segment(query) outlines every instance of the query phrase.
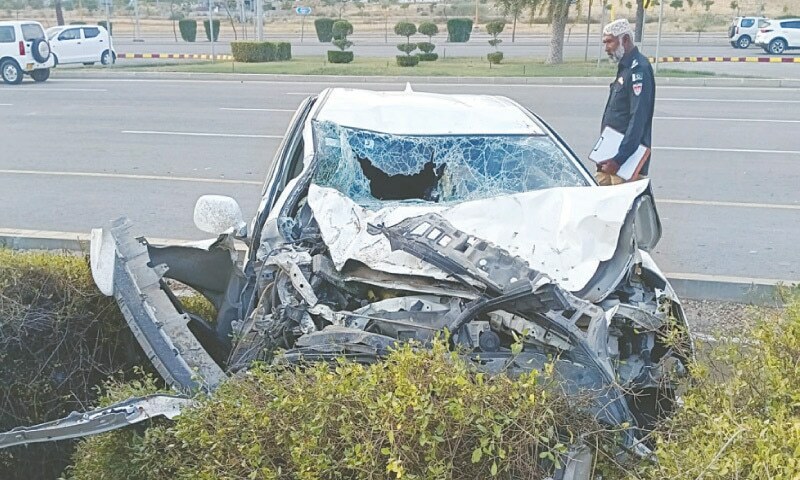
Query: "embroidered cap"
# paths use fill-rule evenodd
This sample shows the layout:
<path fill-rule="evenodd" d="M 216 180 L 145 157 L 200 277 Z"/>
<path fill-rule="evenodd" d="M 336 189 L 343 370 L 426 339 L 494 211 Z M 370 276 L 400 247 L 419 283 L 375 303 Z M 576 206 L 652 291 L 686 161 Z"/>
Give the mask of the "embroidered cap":
<path fill-rule="evenodd" d="M 628 20 L 626 19 L 618 19 L 606 25 L 603 30 L 603 35 L 611 35 L 615 37 L 619 37 L 626 34 L 633 36 L 633 30 Z"/>

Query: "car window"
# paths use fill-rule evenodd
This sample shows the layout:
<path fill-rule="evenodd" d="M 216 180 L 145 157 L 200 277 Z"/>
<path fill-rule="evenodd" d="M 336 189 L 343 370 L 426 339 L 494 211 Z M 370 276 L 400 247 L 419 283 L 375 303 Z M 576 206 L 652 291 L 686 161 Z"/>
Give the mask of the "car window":
<path fill-rule="evenodd" d="M 741 27 L 746 28 L 752 27 L 755 23 L 755 19 L 747 18 L 741 20 Z"/>
<path fill-rule="evenodd" d="M 88 39 L 89 38 L 94 38 L 98 36 L 99 36 L 100 32 L 99 28 L 93 27 L 89 27 L 91 28 L 84 28 L 84 37 Z"/>
<path fill-rule="evenodd" d="M 800 21 L 790 21 L 788 22 L 782 22 L 781 25 L 782 28 L 785 28 L 800 29 Z"/>
<path fill-rule="evenodd" d="M 76 40 L 80 39 L 80 29 L 75 28 L 73 29 L 68 29 L 64 31 L 59 35 L 58 40 Z"/>
<path fill-rule="evenodd" d="M 32 41 L 38 39 L 45 39 L 45 35 L 43 30 L 40 25 L 36 24 L 22 24 L 21 29 L 23 36 L 24 40 L 28 41 Z"/>
<path fill-rule="evenodd" d="M 759 19 L 758 26 L 760 28 L 764 28 L 770 25 L 769 21 L 768 21 L 764 19 Z"/>
<path fill-rule="evenodd" d="M 12 43 L 16 41 L 15 35 L 14 26 L 2 26 L 0 29 L 0 43 Z"/>

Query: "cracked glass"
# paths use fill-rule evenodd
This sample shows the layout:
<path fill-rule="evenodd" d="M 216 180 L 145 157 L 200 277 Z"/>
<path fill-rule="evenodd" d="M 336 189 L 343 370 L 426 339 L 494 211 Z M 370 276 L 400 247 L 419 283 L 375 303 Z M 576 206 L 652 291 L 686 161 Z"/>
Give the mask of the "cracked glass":
<path fill-rule="evenodd" d="M 318 163 L 313 180 L 317 185 L 336 189 L 362 206 L 381 204 L 386 201 L 455 203 L 548 188 L 589 185 L 580 171 L 552 139 L 539 135 L 497 135 L 413 136 L 395 135 L 344 127 L 331 122 L 315 122 L 313 124 L 315 151 Z"/>

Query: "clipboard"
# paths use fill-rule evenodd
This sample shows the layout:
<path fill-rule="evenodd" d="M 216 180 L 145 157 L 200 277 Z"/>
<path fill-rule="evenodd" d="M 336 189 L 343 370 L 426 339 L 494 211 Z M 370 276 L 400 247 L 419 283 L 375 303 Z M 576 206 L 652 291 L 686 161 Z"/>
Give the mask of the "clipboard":
<path fill-rule="evenodd" d="M 610 127 L 605 127 L 588 158 L 596 163 L 612 158 L 618 154 L 620 145 L 624 139 L 624 135 Z M 650 155 L 650 148 L 640 144 L 636 151 L 621 164 L 619 170 L 616 175 L 628 181 L 632 178 L 636 178 Z"/>

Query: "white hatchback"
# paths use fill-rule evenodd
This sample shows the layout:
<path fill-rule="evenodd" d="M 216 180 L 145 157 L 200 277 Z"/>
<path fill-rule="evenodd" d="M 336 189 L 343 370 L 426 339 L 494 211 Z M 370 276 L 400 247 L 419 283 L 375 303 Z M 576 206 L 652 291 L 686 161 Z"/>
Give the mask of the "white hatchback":
<path fill-rule="evenodd" d="M 111 41 L 107 30 L 101 26 L 77 25 L 52 27 L 46 31 L 55 59 L 55 64 L 82 63 L 88 66 L 98 62 L 106 65 L 115 60 L 117 56 L 111 47 Z"/>
<path fill-rule="evenodd" d="M 49 44 L 46 39 L 44 30 L 39 22 L 29 21 L 8 21 L 0 23 L 0 74 L 4 82 L 8 84 L 19 84 L 25 75 L 29 75 L 37 82 L 42 82 L 49 78 L 50 69 L 54 64 Z"/>

